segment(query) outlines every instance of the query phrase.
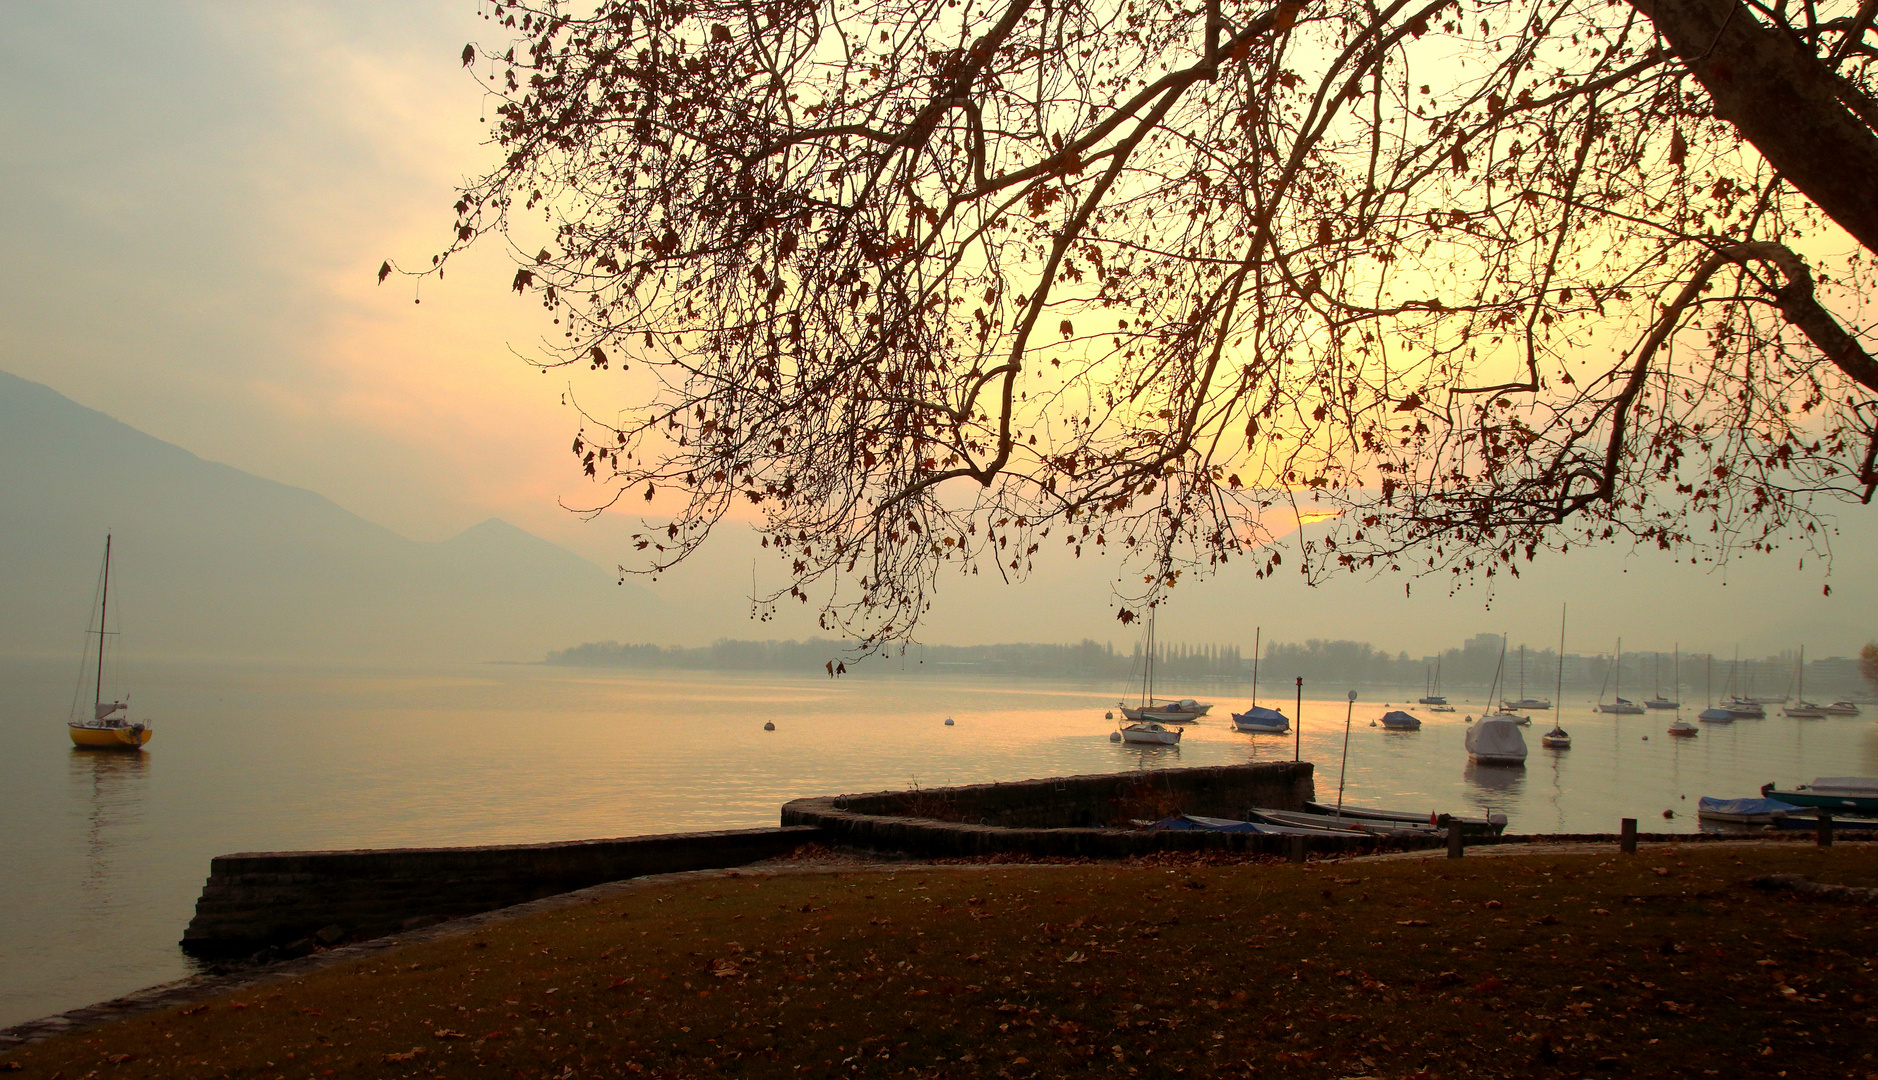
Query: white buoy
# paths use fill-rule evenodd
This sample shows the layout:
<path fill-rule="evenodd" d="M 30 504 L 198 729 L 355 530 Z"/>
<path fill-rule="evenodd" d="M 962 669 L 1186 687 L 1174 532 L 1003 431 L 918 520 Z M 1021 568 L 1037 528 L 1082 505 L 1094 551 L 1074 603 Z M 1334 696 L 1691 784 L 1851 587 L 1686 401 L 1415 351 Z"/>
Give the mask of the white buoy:
<path fill-rule="evenodd" d="M 955 726 L 953 718 L 947 717 L 944 722 L 944 726 Z"/>
<path fill-rule="evenodd" d="M 763 727 L 763 730 L 768 731 L 775 731 L 776 729 L 773 722 L 766 722 Z"/>
<path fill-rule="evenodd" d="M 1109 741 L 1113 743 L 1118 743 L 1122 741 L 1122 734 L 1118 731 L 1110 732 Z"/>

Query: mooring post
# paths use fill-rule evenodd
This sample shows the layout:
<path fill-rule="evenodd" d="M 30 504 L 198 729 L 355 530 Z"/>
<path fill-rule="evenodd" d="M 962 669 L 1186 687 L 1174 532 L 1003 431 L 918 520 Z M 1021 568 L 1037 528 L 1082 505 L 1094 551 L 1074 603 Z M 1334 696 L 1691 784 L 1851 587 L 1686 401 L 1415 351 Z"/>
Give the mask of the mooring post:
<path fill-rule="evenodd" d="M 1306 837 L 1302 835 L 1291 835 L 1289 839 L 1288 861 L 1292 863 L 1306 863 L 1306 847 L 1305 843 Z"/>
<path fill-rule="evenodd" d="M 1451 859 L 1463 858 L 1464 851 L 1461 826 L 1459 822 L 1450 820 L 1447 825 L 1446 841 L 1447 845 L 1447 857 Z"/>
<path fill-rule="evenodd" d="M 1622 852 L 1634 854 L 1637 849 L 1637 820 L 1633 818 L 1622 818 L 1620 828 L 1620 848 Z"/>
<path fill-rule="evenodd" d="M 1833 843 L 1833 819 L 1830 812 L 1819 812 L 1818 816 L 1817 844 L 1821 847 L 1831 847 Z"/>

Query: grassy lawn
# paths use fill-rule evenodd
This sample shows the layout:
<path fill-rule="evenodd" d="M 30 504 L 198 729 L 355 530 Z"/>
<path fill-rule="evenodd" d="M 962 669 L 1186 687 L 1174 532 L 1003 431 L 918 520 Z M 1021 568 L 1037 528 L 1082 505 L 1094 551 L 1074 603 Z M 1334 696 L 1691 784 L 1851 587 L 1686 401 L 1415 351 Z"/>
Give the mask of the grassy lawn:
<path fill-rule="evenodd" d="M 1787 846 L 1651 848 L 1636 856 L 1584 854 L 1328 863 L 1149 864 L 857 870 L 696 878 L 510 922 L 21 1049 L 0 1062 L 20 1078 L 279 1077 L 1055 1076 L 1180 1075 L 1283 1077 L 1878 1077 L 1877 910 L 1743 886 L 1749 876 L 1793 872 L 1838 885 L 1878 886 L 1878 851 L 1871 845 Z"/>

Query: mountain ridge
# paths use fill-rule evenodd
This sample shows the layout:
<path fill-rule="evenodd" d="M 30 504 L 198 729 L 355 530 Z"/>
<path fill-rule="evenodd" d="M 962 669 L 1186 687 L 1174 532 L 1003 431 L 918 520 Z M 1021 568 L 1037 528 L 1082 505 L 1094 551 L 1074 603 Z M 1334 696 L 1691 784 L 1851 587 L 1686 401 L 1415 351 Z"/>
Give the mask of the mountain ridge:
<path fill-rule="evenodd" d="M 577 636 L 640 636 L 638 627 L 662 623 L 665 606 L 642 587 L 618 584 L 613 574 L 572 552 L 493 516 L 439 542 L 411 540 L 318 494 L 198 456 L 29 380 L 0 370 L 0 476 L 6 476 L 0 526 L 0 604 L 13 615 L 0 623 L 0 653 L 57 653 L 80 634 L 105 532 L 116 533 L 114 590 L 136 615 L 137 647 L 144 655 L 331 658 L 493 659 L 532 658 Z"/>

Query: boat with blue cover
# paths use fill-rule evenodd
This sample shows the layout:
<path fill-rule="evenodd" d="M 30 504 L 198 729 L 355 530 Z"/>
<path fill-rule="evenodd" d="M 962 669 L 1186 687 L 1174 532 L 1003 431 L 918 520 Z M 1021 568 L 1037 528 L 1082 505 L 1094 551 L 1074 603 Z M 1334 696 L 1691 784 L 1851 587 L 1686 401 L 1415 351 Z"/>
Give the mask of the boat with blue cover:
<path fill-rule="evenodd" d="M 1719 799 L 1702 795 L 1698 802 L 1698 817 L 1702 819 L 1743 824 L 1772 824 L 1777 819 L 1801 812 L 1801 807 L 1775 799 L 1763 798 Z"/>

